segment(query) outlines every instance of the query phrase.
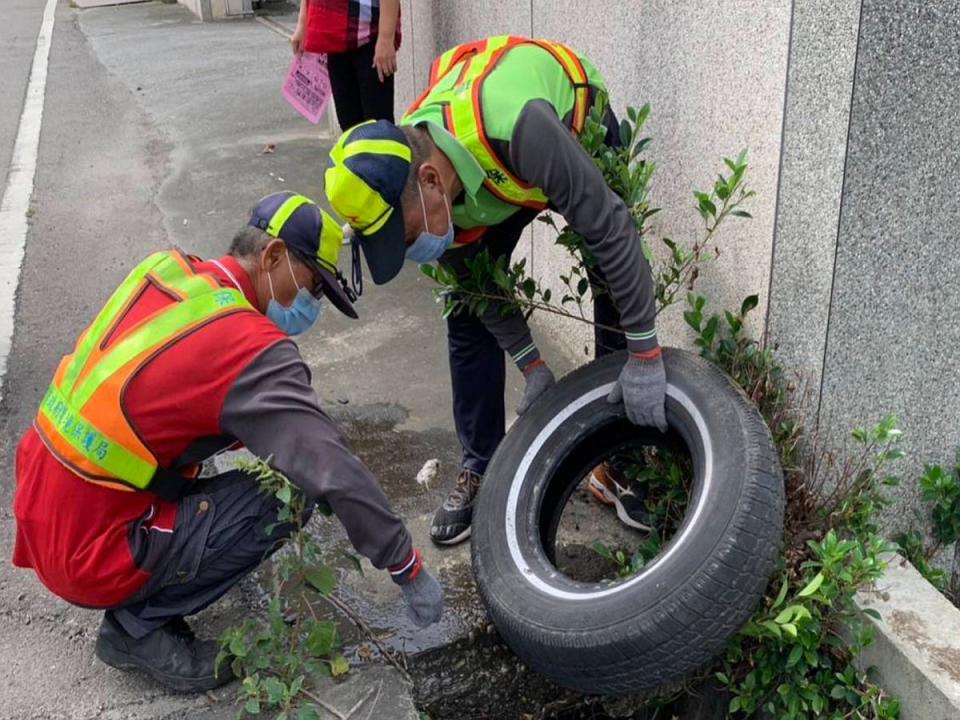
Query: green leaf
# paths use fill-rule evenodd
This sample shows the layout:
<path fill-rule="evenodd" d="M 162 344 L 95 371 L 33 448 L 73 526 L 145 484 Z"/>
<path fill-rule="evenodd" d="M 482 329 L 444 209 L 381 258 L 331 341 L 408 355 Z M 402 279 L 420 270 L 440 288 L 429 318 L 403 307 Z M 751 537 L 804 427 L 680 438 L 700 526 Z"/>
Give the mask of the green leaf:
<path fill-rule="evenodd" d="M 798 632 L 795 624 L 790 623 L 786 623 L 781 626 L 783 632 L 793 638 L 797 638 Z"/>
<path fill-rule="evenodd" d="M 637 128 L 643 125 L 649 116 L 651 111 L 651 106 L 649 103 L 645 103 L 637 114 L 636 123 Z"/>
<path fill-rule="evenodd" d="M 819 717 L 821 714 L 826 704 L 824 699 L 820 694 L 816 694 L 811 700 L 811 706 L 815 714 Z"/>
<path fill-rule="evenodd" d="M 782 633 L 780 625 L 770 621 L 765 621 L 759 624 L 768 630 L 779 639 L 782 638 Z"/>
<path fill-rule="evenodd" d="M 729 196 L 729 191 L 727 187 L 726 182 L 724 178 L 720 177 L 717 183 L 715 183 L 714 191 L 717 196 L 720 200 L 726 200 Z"/>
<path fill-rule="evenodd" d="M 260 714 L 260 702 L 255 698 L 247 700 L 244 706 L 244 710 L 247 714 L 256 715 Z"/>
<path fill-rule="evenodd" d="M 320 720 L 321 716 L 316 706 L 311 703 L 307 703 L 299 708 L 297 715 L 297 720 Z"/>
<path fill-rule="evenodd" d="M 337 640 L 337 625 L 333 622 L 320 622 L 315 624 L 308 634 L 305 644 L 308 651 L 315 657 L 323 657 L 329 655 L 335 647 Z"/>
<path fill-rule="evenodd" d="M 875 609 L 873 608 L 864 608 L 862 611 L 864 614 L 881 622 L 882 618 L 880 613 Z"/>
<path fill-rule="evenodd" d="M 304 576 L 308 583 L 316 590 L 324 595 L 330 594 L 336 585 L 337 578 L 336 573 L 332 568 L 325 566 L 307 568 L 304 572 Z"/>
<path fill-rule="evenodd" d="M 803 655 L 804 650 L 802 645 L 796 645 L 791 651 L 788 657 L 786 665 L 788 668 L 793 666 L 797 664 Z"/>
<path fill-rule="evenodd" d="M 794 619 L 798 605 L 792 605 L 787 607 L 776 616 L 774 622 L 780 625 L 791 622 Z"/>
<path fill-rule="evenodd" d="M 724 685 L 729 685 L 730 683 L 728 676 L 722 672 L 716 672 L 715 676 L 719 682 L 720 682 Z"/>
<path fill-rule="evenodd" d="M 683 314 L 684 319 L 689 326 L 699 333 L 700 331 L 702 320 L 702 315 L 700 311 L 685 311 Z"/>
<path fill-rule="evenodd" d="M 744 210 L 736 209 L 729 212 L 733 216 L 745 218 L 752 219 L 752 215 L 748 212 Z"/>
<path fill-rule="evenodd" d="M 276 496 L 280 502 L 285 505 L 289 505 L 291 501 L 292 497 L 292 490 L 290 484 L 283 484 L 276 492 Z"/>
<path fill-rule="evenodd" d="M 702 336 L 709 344 L 713 339 L 714 338 L 719 325 L 719 318 L 715 314 L 707 323 L 702 332 Z"/>
<path fill-rule="evenodd" d="M 229 653 L 238 658 L 243 658 L 247 656 L 247 646 L 244 638 L 242 634 L 237 634 L 229 640 Z"/>
<path fill-rule="evenodd" d="M 711 200 L 706 197 L 704 197 L 699 200 L 699 208 L 702 214 L 706 213 L 713 217 L 716 217 L 717 211 L 715 204 Z"/>
<path fill-rule="evenodd" d="M 789 586 L 788 578 L 785 578 L 780 590 L 776 598 L 771 606 L 771 609 L 775 609 L 781 605 L 784 602 Z"/>
<path fill-rule="evenodd" d="M 736 696 L 731 699 L 729 707 L 729 713 L 732 714 L 740 711 L 741 707 L 741 700 L 740 696 Z"/>
<path fill-rule="evenodd" d="M 610 549 L 604 544 L 602 542 L 596 541 L 591 545 L 591 549 L 597 554 L 606 559 L 612 562 L 616 562 L 614 556 Z"/>
<path fill-rule="evenodd" d="M 649 263 L 654 264 L 654 258 L 653 251 L 646 239 L 647 238 L 641 238 L 641 248 L 644 256 Z"/>
<path fill-rule="evenodd" d="M 630 147 L 633 137 L 633 131 L 630 122 L 626 119 L 621 121 L 619 129 L 619 135 L 622 146 L 626 147 Z"/>
<path fill-rule="evenodd" d="M 347 673 L 350 668 L 349 663 L 343 655 L 337 655 L 330 663 L 331 672 L 334 677 L 338 677 Z"/>
<path fill-rule="evenodd" d="M 264 682 L 263 686 L 267 694 L 267 700 L 270 705 L 279 705 L 286 695 L 287 688 L 285 684 L 275 677 L 268 677 Z"/>
<path fill-rule="evenodd" d="M 822 572 L 820 572 L 801 590 L 797 594 L 798 597 L 807 597 L 814 594 L 821 586 L 824 580 L 824 576 Z"/>
<path fill-rule="evenodd" d="M 759 300 L 757 295 L 750 295 L 744 299 L 741 305 L 740 315 L 745 316 L 752 310 L 758 306 Z"/>

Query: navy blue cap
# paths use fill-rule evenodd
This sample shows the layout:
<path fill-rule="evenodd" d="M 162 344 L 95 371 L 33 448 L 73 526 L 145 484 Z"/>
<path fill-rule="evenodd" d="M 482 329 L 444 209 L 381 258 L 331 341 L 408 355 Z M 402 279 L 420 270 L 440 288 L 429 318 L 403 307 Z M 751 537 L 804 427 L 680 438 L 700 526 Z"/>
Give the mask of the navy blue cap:
<path fill-rule="evenodd" d="M 252 211 L 248 224 L 264 231 L 269 236 L 281 239 L 288 246 L 298 251 L 308 262 L 312 270 L 320 277 L 324 295 L 343 313 L 353 318 L 358 317 L 352 303 L 356 296 L 350 291 L 337 267 L 339 251 L 342 244 L 343 234 L 339 224 L 328 214 L 307 197 L 290 191 L 283 191 L 268 195 L 259 201 Z"/>
<path fill-rule="evenodd" d="M 409 143 L 401 129 L 389 121 L 379 120 L 359 124 L 344 133 L 330 152 L 331 164 L 325 172 L 325 190 L 332 209 L 350 224 L 361 246 L 374 282 L 381 285 L 398 275 L 404 261 L 406 248 L 401 198 L 410 169 L 412 154 Z"/>

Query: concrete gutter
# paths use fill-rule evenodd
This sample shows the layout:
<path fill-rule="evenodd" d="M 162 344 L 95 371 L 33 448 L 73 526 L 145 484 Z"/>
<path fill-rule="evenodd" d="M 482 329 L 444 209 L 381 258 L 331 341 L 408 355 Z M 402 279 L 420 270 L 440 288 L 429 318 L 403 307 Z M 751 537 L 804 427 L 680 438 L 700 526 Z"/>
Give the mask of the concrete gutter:
<path fill-rule="evenodd" d="M 875 667 L 880 685 L 888 692 L 901 700 L 901 720 L 955 720 L 960 717 L 960 611 L 928 582 L 907 560 L 896 554 L 889 561 L 888 570 L 875 587 L 859 592 L 856 599 L 859 609 L 875 609 L 881 616 L 880 620 L 866 616 L 875 629 L 875 641 L 862 652 L 858 663 L 861 668 Z"/>

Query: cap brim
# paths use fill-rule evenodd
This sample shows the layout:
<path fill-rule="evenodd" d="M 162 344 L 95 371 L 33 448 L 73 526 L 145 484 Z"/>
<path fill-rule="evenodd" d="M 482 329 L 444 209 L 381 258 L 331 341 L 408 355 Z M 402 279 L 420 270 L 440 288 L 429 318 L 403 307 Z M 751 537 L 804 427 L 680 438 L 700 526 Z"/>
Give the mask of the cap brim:
<path fill-rule="evenodd" d="M 393 279 L 400 271 L 403 265 L 406 251 L 405 232 L 402 214 L 397 207 L 382 228 L 373 234 L 358 234 L 370 274 L 375 284 L 382 285 Z"/>
<path fill-rule="evenodd" d="M 349 297 L 339 281 L 334 274 L 322 266 L 316 263 L 311 263 L 315 271 L 319 273 L 323 286 L 323 295 L 342 313 L 353 319 L 357 319 L 358 315 Z"/>

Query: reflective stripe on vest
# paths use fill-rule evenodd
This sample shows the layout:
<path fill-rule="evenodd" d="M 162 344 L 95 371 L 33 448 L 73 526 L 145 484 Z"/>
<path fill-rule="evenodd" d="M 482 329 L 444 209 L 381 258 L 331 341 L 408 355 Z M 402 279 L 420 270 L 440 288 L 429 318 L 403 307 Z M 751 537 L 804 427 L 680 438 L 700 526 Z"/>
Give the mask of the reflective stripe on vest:
<path fill-rule="evenodd" d="M 443 106 L 445 128 L 461 141 L 482 167 L 486 174 L 484 185 L 489 192 L 502 201 L 514 205 L 541 209 L 546 206 L 548 200 L 541 190 L 520 180 L 501 161 L 488 139 L 484 126 L 481 96 L 482 83 L 509 50 L 521 45 L 535 45 L 549 52 L 561 66 L 571 83 L 574 95 L 571 124 L 571 131 L 578 137 L 584 129 L 589 107 L 589 86 L 587 74 L 578 56 L 570 49 L 559 43 L 513 36 L 498 36 L 452 48 L 435 60 L 431 69 L 430 85 L 408 110 L 407 114 L 412 113 L 425 104 L 439 104 Z M 459 74 L 450 88 L 442 91 L 437 90 L 437 84 L 459 65 Z"/>
<path fill-rule="evenodd" d="M 66 466 L 87 480 L 121 490 L 148 490 L 158 471 L 158 461 L 132 428 L 121 404 L 121 396 L 128 382 L 147 360 L 188 333 L 217 318 L 253 308 L 238 289 L 222 287 L 211 275 L 196 273 L 180 251 L 156 253 L 136 267 L 113 294 L 95 320 L 80 337 L 73 353 L 63 358 L 37 413 L 35 425 L 46 445 Z M 175 300 L 149 315 L 105 347 L 105 343 L 131 306 L 151 284 Z"/>

